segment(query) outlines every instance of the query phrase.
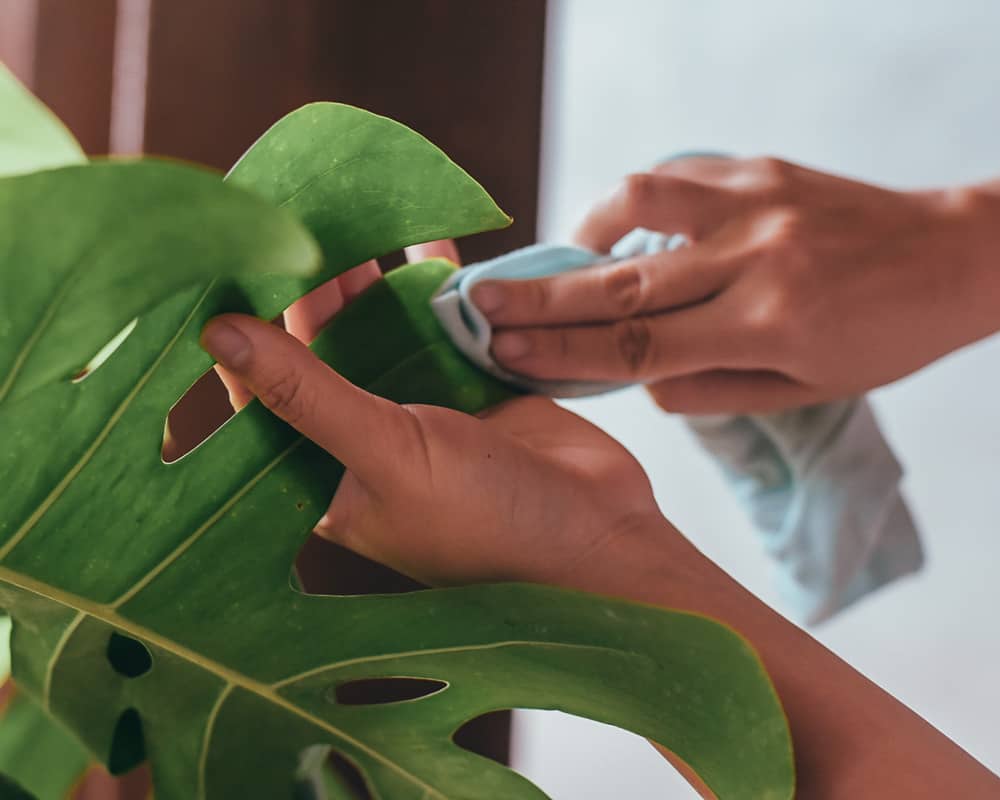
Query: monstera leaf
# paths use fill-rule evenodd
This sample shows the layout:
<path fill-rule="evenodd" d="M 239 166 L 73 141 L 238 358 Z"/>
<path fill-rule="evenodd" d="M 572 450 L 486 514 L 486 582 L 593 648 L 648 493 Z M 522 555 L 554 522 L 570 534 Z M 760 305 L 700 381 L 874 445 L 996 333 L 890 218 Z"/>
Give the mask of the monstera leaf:
<path fill-rule="evenodd" d="M 425 140 L 391 121 L 346 106 L 309 105 L 276 125 L 236 166 L 227 185 L 193 168 L 152 161 L 70 167 L 0 180 L 0 487 L 0 602 L 13 619 L 13 672 L 19 686 L 75 732 L 116 773 L 150 759 L 157 798 L 289 798 L 297 784 L 331 797 L 352 797 L 353 789 L 320 775 L 329 750 L 360 773 L 371 796 L 386 798 L 539 798 L 545 795 L 514 772 L 457 747 L 451 736 L 465 721 L 488 711 L 516 707 L 559 709 L 630 729 L 673 749 L 722 798 L 789 798 L 794 783 L 787 725 L 770 682 L 751 648 L 730 629 L 703 617 L 543 587 L 507 584 L 360 597 L 304 595 L 289 580 L 294 556 L 329 501 L 343 467 L 254 402 L 189 454 L 168 465 L 160 457 L 165 418 L 171 406 L 212 363 L 196 343 L 202 324 L 215 313 L 240 309 L 269 319 L 310 288 L 355 264 L 407 244 L 498 226 L 508 221 L 479 186 Z M 338 315 L 313 347 L 350 380 L 398 401 L 441 403 L 470 413 L 500 401 L 510 392 L 457 355 L 431 315 L 427 300 L 454 267 L 431 260 L 391 273 Z M 346 697 L 373 678 L 400 686 L 400 701 L 371 705 Z"/>

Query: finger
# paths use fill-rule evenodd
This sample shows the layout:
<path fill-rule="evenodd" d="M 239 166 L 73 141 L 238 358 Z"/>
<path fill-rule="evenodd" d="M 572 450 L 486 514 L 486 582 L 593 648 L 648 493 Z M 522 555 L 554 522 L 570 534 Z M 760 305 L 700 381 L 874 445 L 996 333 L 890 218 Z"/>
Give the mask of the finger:
<path fill-rule="evenodd" d="M 798 382 L 780 373 L 768 371 L 744 371 L 715 370 L 681 376 L 658 382 L 646 387 L 658 406 L 669 412 L 689 414 L 750 413 L 766 413 L 809 405 L 826 400 L 816 388 Z"/>
<path fill-rule="evenodd" d="M 654 174 L 678 177 L 700 183 L 714 183 L 729 176 L 741 162 L 737 159 L 721 155 L 714 155 L 705 154 L 676 157 L 660 163 L 651 170 Z"/>
<path fill-rule="evenodd" d="M 637 258 L 540 279 L 513 281 L 484 281 L 472 288 L 471 299 L 495 326 L 538 326 L 610 321 L 656 312 L 701 301 L 718 292 L 730 282 L 733 274 L 732 259 L 723 257 L 721 249 L 712 240 L 696 246 Z"/>
<path fill-rule="evenodd" d="M 376 260 L 370 260 L 344 273 L 336 279 L 340 287 L 345 306 L 362 293 L 373 283 L 381 278 L 381 271 Z"/>
<path fill-rule="evenodd" d="M 535 378 L 635 382 L 647 382 L 684 374 L 718 368 L 755 369 L 765 367 L 759 360 L 766 351 L 751 332 L 733 333 L 724 309 L 720 311 L 709 304 L 647 317 L 638 317 L 600 325 L 500 330 L 493 338 L 492 352 L 499 362 L 513 372 Z"/>
<path fill-rule="evenodd" d="M 332 316 L 344 306 L 344 297 L 339 281 L 335 278 L 320 285 L 288 307 L 283 314 L 285 329 L 298 340 L 307 344 L 313 341 L 319 332 Z"/>
<path fill-rule="evenodd" d="M 446 258 L 457 265 L 461 265 L 461 259 L 454 241 L 450 239 L 446 239 L 415 245 L 405 248 L 405 252 L 408 262 L 412 263 L 433 258 Z"/>
<path fill-rule="evenodd" d="M 283 314 L 285 329 L 301 341 L 310 343 L 335 314 L 381 276 L 377 261 L 370 260 L 341 274 L 316 288 L 291 305 Z"/>
<path fill-rule="evenodd" d="M 246 315 L 226 314 L 209 321 L 201 333 L 201 345 L 274 413 L 332 454 L 361 479 L 394 481 L 395 466 L 408 460 L 402 454 L 414 446 L 414 418 L 400 406 L 370 394 L 352 384 L 321 361 L 302 343 L 278 327 Z"/>
<path fill-rule="evenodd" d="M 633 229 L 643 227 L 666 233 L 680 233 L 697 242 L 724 223 L 731 214 L 733 202 L 730 194 L 723 190 L 676 177 L 649 173 L 629 175 L 619 188 L 607 199 L 596 206 L 585 218 L 574 238 L 580 244 L 598 252 L 609 252 L 612 245 Z"/>
<path fill-rule="evenodd" d="M 290 306 L 283 314 L 284 328 L 302 342 L 310 343 L 331 318 L 347 303 L 363 291 L 381 275 L 377 262 L 372 260 L 348 271 L 316 288 Z M 217 364 L 215 368 L 227 390 L 231 405 L 239 412 L 253 397 L 253 393 L 239 383 L 233 374 Z"/>
<path fill-rule="evenodd" d="M 219 377 L 222 381 L 227 391 L 230 404 L 235 411 L 239 411 L 249 403 L 253 398 L 253 394 L 248 388 L 244 386 L 234 374 L 217 363 L 214 368 Z"/>

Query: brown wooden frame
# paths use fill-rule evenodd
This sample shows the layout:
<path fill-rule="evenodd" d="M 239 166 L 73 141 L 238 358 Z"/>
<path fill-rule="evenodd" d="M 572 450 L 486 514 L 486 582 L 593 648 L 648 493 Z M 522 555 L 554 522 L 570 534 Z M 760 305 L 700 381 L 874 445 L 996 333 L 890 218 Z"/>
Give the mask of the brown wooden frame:
<path fill-rule="evenodd" d="M 480 180 L 517 222 L 512 228 L 463 240 L 461 248 L 467 260 L 476 260 L 534 241 L 537 206 L 546 7 L 545 0 L 507 0 L 501 3 L 463 0 L 107 0 L 5 0 L 0 5 L 0 55 L 73 130 L 89 153 L 144 152 L 182 158 L 225 169 L 275 120 L 298 105 L 320 99 L 347 102 L 394 117 L 425 134 Z M 372 592 L 408 586 L 405 578 L 314 540 L 299 563 L 310 588 L 341 587 L 347 579 Z M 208 384 L 192 413 L 171 421 L 175 436 L 188 439 L 227 411 L 226 399 Z M 463 743 L 504 761 L 508 755 L 507 715 L 465 731 Z"/>

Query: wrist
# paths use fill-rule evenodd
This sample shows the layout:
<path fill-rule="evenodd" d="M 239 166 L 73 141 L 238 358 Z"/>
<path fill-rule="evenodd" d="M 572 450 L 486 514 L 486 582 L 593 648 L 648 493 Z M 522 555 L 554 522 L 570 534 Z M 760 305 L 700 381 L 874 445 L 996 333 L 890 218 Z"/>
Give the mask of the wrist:
<path fill-rule="evenodd" d="M 959 304 L 956 313 L 957 318 L 965 321 L 969 342 L 987 336 L 1000 330 L 1000 180 L 989 183 L 956 187 L 937 191 L 916 193 L 924 201 L 932 216 L 935 235 L 934 253 L 947 271 L 941 291 L 955 297 Z M 937 302 L 943 298 L 933 298 Z"/>
<path fill-rule="evenodd" d="M 572 570 L 559 575 L 552 582 L 563 587 L 640 602 L 689 610 L 678 601 L 688 592 L 683 588 L 698 585 L 718 570 L 671 523 L 657 512 L 629 522 L 611 535 L 585 559 L 577 563 Z"/>
<path fill-rule="evenodd" d="M 607 545 L 563 586 L 705 615 L 728 625 L 747 639 L 759 654 L 783 703 L 795 745 L 797 796 L 817 800 L 857 800 L 900 796 L 923 798 L 984 796 L 997 788 L 996 778 L 928 724 L 793 624 L 778 615 L 695 549 L 670 523 L 658 515 L 609 538 Z"/>

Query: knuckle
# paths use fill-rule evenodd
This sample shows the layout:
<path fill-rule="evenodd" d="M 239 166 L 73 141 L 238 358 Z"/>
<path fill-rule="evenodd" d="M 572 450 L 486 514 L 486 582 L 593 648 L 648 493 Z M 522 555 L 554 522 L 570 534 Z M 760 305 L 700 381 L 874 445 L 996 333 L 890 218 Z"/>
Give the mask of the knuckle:
<path fill-rule="evenodd" d="M 295 424 L 303 418 L 306 413 L 305 392 L 303 388 L 302 376 L 296 371 L 289 370 L 268 381 L 259 396 L 262 403 L 291 424 Z"/>
<path fill-rule="evenodd" d="M 657 176 L 649 173 L 634 173 L 625 177 L 619 190 L 619 194 L 626 216 L 642 211 L 650 203 L 656 187 Z"/>
<path fill-rule="evenodd" d="M 791 170 L 792 165 L 788 162 L 771 156 L 761 156 L 750 159 L 747 163 L 751 170 L 764 179 L 777 180 L 785 178 Z"/>
<path fill-rule="evenodd" d="M 603 276 L 603 295 L 610 299 L 614 310 L 623 316 L 630 316 L 643 309 L 648 293 L 647 282 L 643 271 L 635 262 L 628 262 L 614 266 L 606 270 Z"/>
<path fill-rule="evenodd" d="M 798 209 L 786 207 L 776 207 L 760 215 L 755 222 L 752 238 L 752 247 L 768 254 L 774 261 L 788 261 L 789 257 L 801 255 L 807 245 L 806 220 L 802 212 Z"/>
<path fill-rule="evenodd" d="M 649 324 L 645 319 L 639 318 L 620 320 L 614 327 L 614 338 L 618 357 L 625 369 L 626 375 L 633 378 L 638 378 L 647 374 L 652 360 L 653 346 L 651 331 Z"/>
<path fill-rule="evenodd" d="M 790 187 L 795 171 L 795 166 L 783 160 L 767 156 L 763 156 L 742 160 L 738 173 L 734 175 L 733 179 L 740 189 L 748 190 L 764 198 L 779 198 L 790 194 Z"/>
<path fill-rule="evenodd" d="M 785 291 L 779 286 L 758 289 L 753 302 L 747 305 L 745 317 L 745 322 L 748 328 L 755 333 L 769 335 L 781 330 L 787 317 L 788 303 Z"/>
<path fill-rule="evenodd" d="M 753 302 L 747 305 L 743 322 L 749 335 L 745 346 L 768 353 L 783 364 L 794 362 L 797 354 L 807 347 L 811 334 L 810 314 L 808 308 L 802 304 L 796 292 L 784 283 L 773 283 L 769 287 L 758 289 Z"/>
<path fill-rule="evenodd" d="M 567 330 L 559 329 L 552 332 L 551 337 L 548 337 L 548 347 L 542 348 L 551 356 L 558 359 L 566 359 L 574 355 L 576 349 L 573 338 Z"/>
<path fill-rule="evenodd" d="M 524 281 L 523 286 L 525 294 L 525 302 L 526 306 L 539 313 L 544 313 L 549 309 L 551 293 L 547 281 L 544 280 Z"/>
<path fill-rule="evenodd" d="M 771 233 L 770 252 L 770 261 L 779 272 L 780 279 L 790 292 L 804 281 L 808 281 L 813 272 L 813 264 L 815 257 L 815 239 L 810 233 L 806 217 L 798 210 L 784 209 L 776 213 Z"/>

